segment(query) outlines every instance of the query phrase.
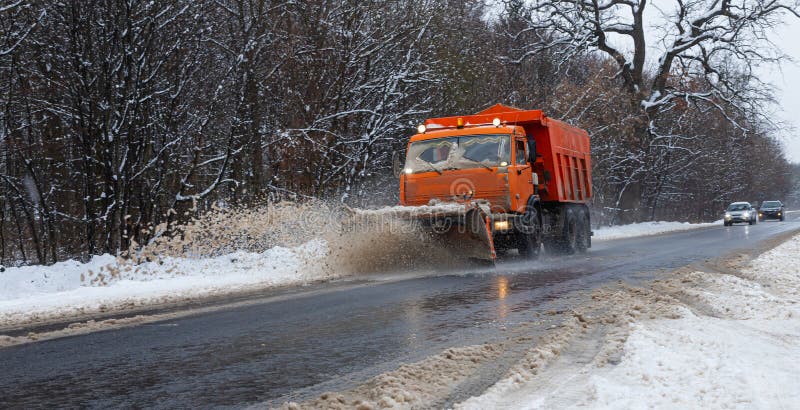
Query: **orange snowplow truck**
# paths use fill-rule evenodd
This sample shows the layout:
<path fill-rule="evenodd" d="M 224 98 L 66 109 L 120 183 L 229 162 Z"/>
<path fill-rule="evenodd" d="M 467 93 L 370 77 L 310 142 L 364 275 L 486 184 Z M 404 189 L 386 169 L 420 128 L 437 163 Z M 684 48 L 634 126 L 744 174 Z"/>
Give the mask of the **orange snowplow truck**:
<path fill-rule="evenodd" d="M 523 110 L 498 104 L 476 114 L 428 119 L 410 139 L 407 147 L 405 163 L 400 176 L 400 199 L 402 205 L 420 210 L 414 215 L 446 244 L 465 257 L 491 260 L 511 249 L 516 249 L 523 257 L 536 258 L 543 246 L 549 253 L 571 254 L 584 251 L 591 246 L 590 214 L 587 205 L 592 195 L 590 141 L 586 131 L 545 116 L 541 110 Z"/>

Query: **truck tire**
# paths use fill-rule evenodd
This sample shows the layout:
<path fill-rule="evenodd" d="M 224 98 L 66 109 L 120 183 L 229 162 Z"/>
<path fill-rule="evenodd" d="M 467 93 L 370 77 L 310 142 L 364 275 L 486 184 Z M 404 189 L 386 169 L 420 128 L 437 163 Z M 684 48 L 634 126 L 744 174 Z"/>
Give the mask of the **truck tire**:
<path fill-rule="evenodd" d="M 574 254 L 578 248 L 578 228 L 579 230 L 578 218 L 575 211 L 571 208 L 567 208 L 565 211 L 565 218 L 560 245 L 562 253 L 569 255 Z"/>
<path fill-rule="evenodd" d="M 519 234 L 517 241 L 518 243 L 518 251 L 521 256 L 526 259 L 530 260 L 534 260 L 538 258 L 539 254 L 540 243 L 533 238 L 532 238 L 530 234 Z"/>
<path fill-rule="evenodd" d="M 533 260 L 538 258 L 541 246 L 541 226 L 538 213 L 533 204 L 529 205 L 523 218 L 523 229 L 517 233 L 517 246 L 519 254 L 525 259 Z"/>
<path fill-rule="evenodd" d="M 588 212 L 582 208 L 577 212 L 578 216 L 578 223 L 577 240 L 576 247 L 577 251 L 581 253 L 585 253 L 591 245 L 591 236 L 590 234 L 591 230 L 589 217 Z"/>

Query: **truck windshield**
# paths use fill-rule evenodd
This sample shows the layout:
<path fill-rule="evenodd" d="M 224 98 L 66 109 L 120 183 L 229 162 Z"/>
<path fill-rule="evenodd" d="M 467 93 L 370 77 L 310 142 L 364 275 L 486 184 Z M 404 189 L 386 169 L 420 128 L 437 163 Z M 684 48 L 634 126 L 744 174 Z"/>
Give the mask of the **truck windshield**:
<path fill-rule="evenodd" d="M 510 135 L 469 135 L 468 136 L 448 137 L 415 142 L 410 145 L 407 156 L 405 167 L 407 173 L 414 173 L 474 168 L 492 166 L 500 166 L 502 162 L 508 163 L 510 156 Z"/>

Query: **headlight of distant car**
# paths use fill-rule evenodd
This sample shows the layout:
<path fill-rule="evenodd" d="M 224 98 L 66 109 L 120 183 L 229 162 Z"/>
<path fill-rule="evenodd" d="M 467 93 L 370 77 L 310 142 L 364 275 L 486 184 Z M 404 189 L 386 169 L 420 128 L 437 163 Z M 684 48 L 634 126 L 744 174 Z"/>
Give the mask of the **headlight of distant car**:
<path fill-rule="evenodd" d="M 730 219 L 731 218 L 731 214 L 727 212 L 726 212 L 724 216 L 726 219 Z"/>
<path fill-rule="evenodd" d="M 744 218 L 748 218 L 750 215 L 749 211 L 744 211 L 742 214 L 742 215 Z"/>

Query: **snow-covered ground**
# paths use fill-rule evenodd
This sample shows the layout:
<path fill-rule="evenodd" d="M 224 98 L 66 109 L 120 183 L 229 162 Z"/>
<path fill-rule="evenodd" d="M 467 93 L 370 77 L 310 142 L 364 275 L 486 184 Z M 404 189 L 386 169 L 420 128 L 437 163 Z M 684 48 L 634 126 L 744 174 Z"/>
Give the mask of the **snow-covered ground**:
<path fill-rule="evenodd" d="M 671 222 L 647 222 L 605 227 L 600 227 L 594 230 L 593 240 L 606 240 L 627 238 L 660 234 L 664 233 L 704 228 L 721 224 L 721 222 L 705 223 Z"/>
<path fill-rule="evenodd" d="M 526 409 L 545 408 L 739 408 L 800 408 L 800 390 L 796 386 L 800 371 L 800 239 L 799 235 L 762 255 L 735 274 L 700 272 L 676 272 L 671 280 L 656 284 L 666 290 L 654 299 L 673 307 L 673 317 L 651 313 L 622 322 L 617 330 L 609 332 L 603 350 L 614 351 L 614 341 L 619 344 L 617 360 L 597 360 L 602 354 L 576 360 L 580 353 L 567 352 L 562 358 L 551 361 L 539 371 L 518 367 L 480 396 L 472 398 L 456 407 L 469 409 L 502 408 Z M 642 304 L 635 301 L 633 310 L 642 310 Z M 634 317 L 631 310 L 622 310 L 626 316 Z M 585 350 L 594 343 L 584 343 L 580 350 Z"/>
<path fill-rule="evenodd" d="M 292 284 L 299 284 L 331 278 L 331 274 L 321 267 L 318 262 L 327 252 L 325 241 L 315 240 L 294 248 L 275 247 L 260 253 L 240 251 L 217 257 L 197 259 L 185 258 L 165 258 L 161 261 L 132 265 L 121 262 L 111 255 L 97 256 L 87 263 L 68 261 L 48 266 L 32 266 L 9 268 L 0 274 L 0 325 L 86 313 L 90 313 L 198 298 L 225 293 Z"/>
<path fill-rule="evenodd" d="M 660 408 L 796 408 L 800 405 L 800 391 L 797 387 L 797 378 L 800 373 L 800 365 L 797 360 L 786 360 L 800 357 L 800 321 L 791 319 L 752 320 L 742 322 L 705 316 L 688 316 L 680 320 L 654 321 L 635 325 L 632 333 L 625 344 L 625 355 L 619 366 L 601 371 L 591 377 L 587 386 L 587 406 L 599 408 L 635 408 L 644 406 Z"/>

